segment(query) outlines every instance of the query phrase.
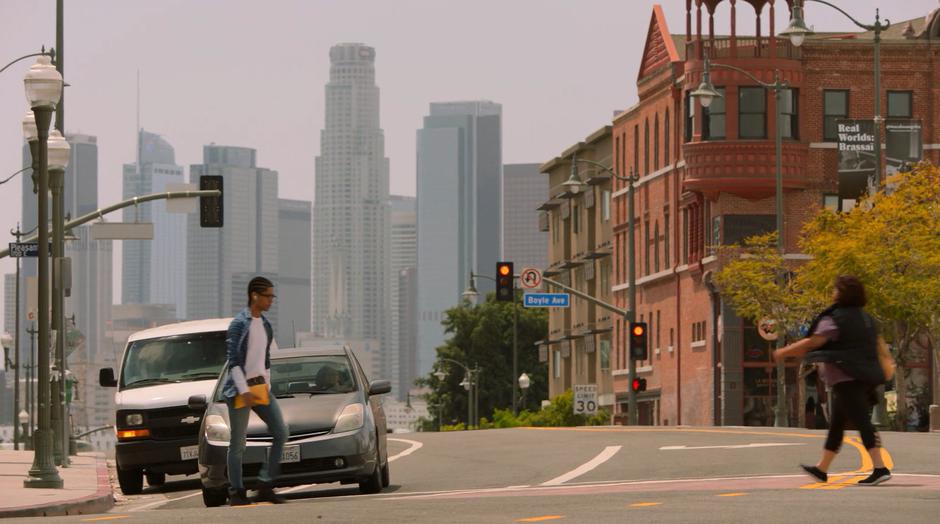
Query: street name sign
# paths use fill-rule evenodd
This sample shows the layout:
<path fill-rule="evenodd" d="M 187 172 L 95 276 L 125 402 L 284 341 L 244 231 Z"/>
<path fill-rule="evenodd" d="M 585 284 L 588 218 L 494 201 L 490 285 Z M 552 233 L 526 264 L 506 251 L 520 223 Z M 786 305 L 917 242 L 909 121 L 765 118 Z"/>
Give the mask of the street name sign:
<path fill-rule="evenodd" d="M 597 384 L 585 384 L 583 385 L 573 385 L 573 411 L 575 415 L 594 415 L 597 411 Z"/>
<path fill-rule="evenodd" d="M 543 307 L 555 307 L 568 308 L 570 304 L 570 295 L 567 293 L 526 293 L 523 302 L 524 307 L 534 308 Z"/>
<path fill-rule="evenodd" d="M 38 257 L 39 255 L 38 242 L 10 242 L 8 245 L 10 256 L 15 258 L 24 257 Z M 50 242 L 49 254 L 51 257 L 52 251 L 52 247 Z"/>

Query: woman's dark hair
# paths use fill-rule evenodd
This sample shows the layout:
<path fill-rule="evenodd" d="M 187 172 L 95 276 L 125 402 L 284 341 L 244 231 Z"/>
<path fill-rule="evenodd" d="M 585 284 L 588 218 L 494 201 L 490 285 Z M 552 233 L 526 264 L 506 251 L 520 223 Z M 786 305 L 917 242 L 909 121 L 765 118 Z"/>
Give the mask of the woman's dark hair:
<path fill-rule="evenodd" d="M 867 300 L 864 285 L 857 277 L 848 275 L 841 275 L 836 278 L 835 283 L 835 288 L 837 292 L 836 302 L 841 306 L 848 307 L 865 307 Z"/>
<path fill-rule="evenodd" d="M 249 282 L 247 291 L 248 295 L 248 305 L 250 308 L 251 302 L 251 295 L 254 293 L 261 293 L 275 286 L 270 280 L 264 277 L 258 276 L 255 277 Z"/>

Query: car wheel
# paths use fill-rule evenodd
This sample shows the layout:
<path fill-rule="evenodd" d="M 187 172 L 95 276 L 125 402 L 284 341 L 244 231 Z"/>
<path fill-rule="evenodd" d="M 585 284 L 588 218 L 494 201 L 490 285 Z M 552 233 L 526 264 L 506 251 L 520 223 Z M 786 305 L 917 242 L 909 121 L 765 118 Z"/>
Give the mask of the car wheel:
<path fill-rule="evenodd" d="M 129 469 L 125 470 L 118 467 L 117 470 L 118 481 L 122 492 L 126 495 L 134 495 L 142 493 L 143 479 L 143 474 L 141 470 L 137 469 Z"/>
<path fill-rule="evenodd" d="M 359 487 L 361 493 L 368 494 L 372 494 L 379 493 L 383 487 L 382 480 L 382 469 L 380 461 L 380 455 L 378 449 L 376 451 L 376 465 L 371 476 L 359 481 Z"/>
<path fill-rule="evenodd" d="M 228 500 L 227 489 L 212 489 L 202 488 L 202 495 L 205 507 L 218 507 L 226 504 Z"/>
<path fill-rule="evenodd" d="M 390 486 L 390 467 L 387 461 L 385 465 L 382 469 L 381 474 L 381 478 L 382 488 Z"/>
<path fill-rule="evenodd" d="M 166 480 L 166 474 L 158 472 L 151 472 L 147 471 L 146 476 L 147 484 L 152 487 L 163 486 Z"/>

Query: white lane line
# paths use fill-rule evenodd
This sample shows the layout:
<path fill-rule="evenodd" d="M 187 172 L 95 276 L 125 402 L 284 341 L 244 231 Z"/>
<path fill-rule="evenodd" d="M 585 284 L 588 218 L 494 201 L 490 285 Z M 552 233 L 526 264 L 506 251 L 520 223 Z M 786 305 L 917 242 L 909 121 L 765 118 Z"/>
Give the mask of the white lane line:
<path fill-rule="evenodd" d="M 588 462 L 569 472 L 541 484 L 543 486 L 553 486 L 560 485 L 591 471 L 611 458 L 621 449 L 621 446 L 608 446 L 599 454 Z"/>
<path fill-rule="evenodd" d="M 806 444 L 804 443 L 750 443 L 752 444 L 736 445 L 724 445 L 702 446 L 686 446 L 682 445 L 678 446 L 665 446 L 658 448 L 661 450 L 691 450 L 714 449 L 734 449 L 757 448 L 787 446 L 801 446 Z"/>
<path fill-rule="evenodd" d="M 166 499 L 135 507 L 121 510 L 128 512 L 136 512 L 154 508 L 173 502 L 202 495 L 201 489 L 193 493 L 173 498 L 166 498 Z"/>
<path fill-rule="evenodd" d="M 393 456 L 388 458 L 388 462 L 392 462 L 398 459 L 409 455 L 413 453 L 422 447 L 423 447 L 423 443 L 416 441 L 409 440 L 396 438 L 389 438 L 386 440 L 391 441 L 400 442 L 410 444 L 409 448 Z"/>

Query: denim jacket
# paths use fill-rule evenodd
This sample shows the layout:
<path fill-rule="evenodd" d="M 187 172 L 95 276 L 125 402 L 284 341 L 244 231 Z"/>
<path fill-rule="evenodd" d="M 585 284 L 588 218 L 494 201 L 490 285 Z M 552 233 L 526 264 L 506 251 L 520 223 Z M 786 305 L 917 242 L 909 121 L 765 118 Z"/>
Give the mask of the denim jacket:
<path fill-rule="evenodd" d="M 232 367 L 239 366 L 244 370 L 248 347 L 248 334 L 252 319 L 250 308 L 245 308 L 234 317 L 228 329 L 226 339 L 226 350 L 227 358 L 225 380 L 223 388 L 223 396 L 227 398 L 235 398 L 238 394 L 238 390 L 231 373 Z M 270 370 L 270 349 L 273 338 L 273 329 L 266 317 L 262 313 L 261 318 L 267 334 L 267 342 L 265 358 L 265 368 Z"/>

